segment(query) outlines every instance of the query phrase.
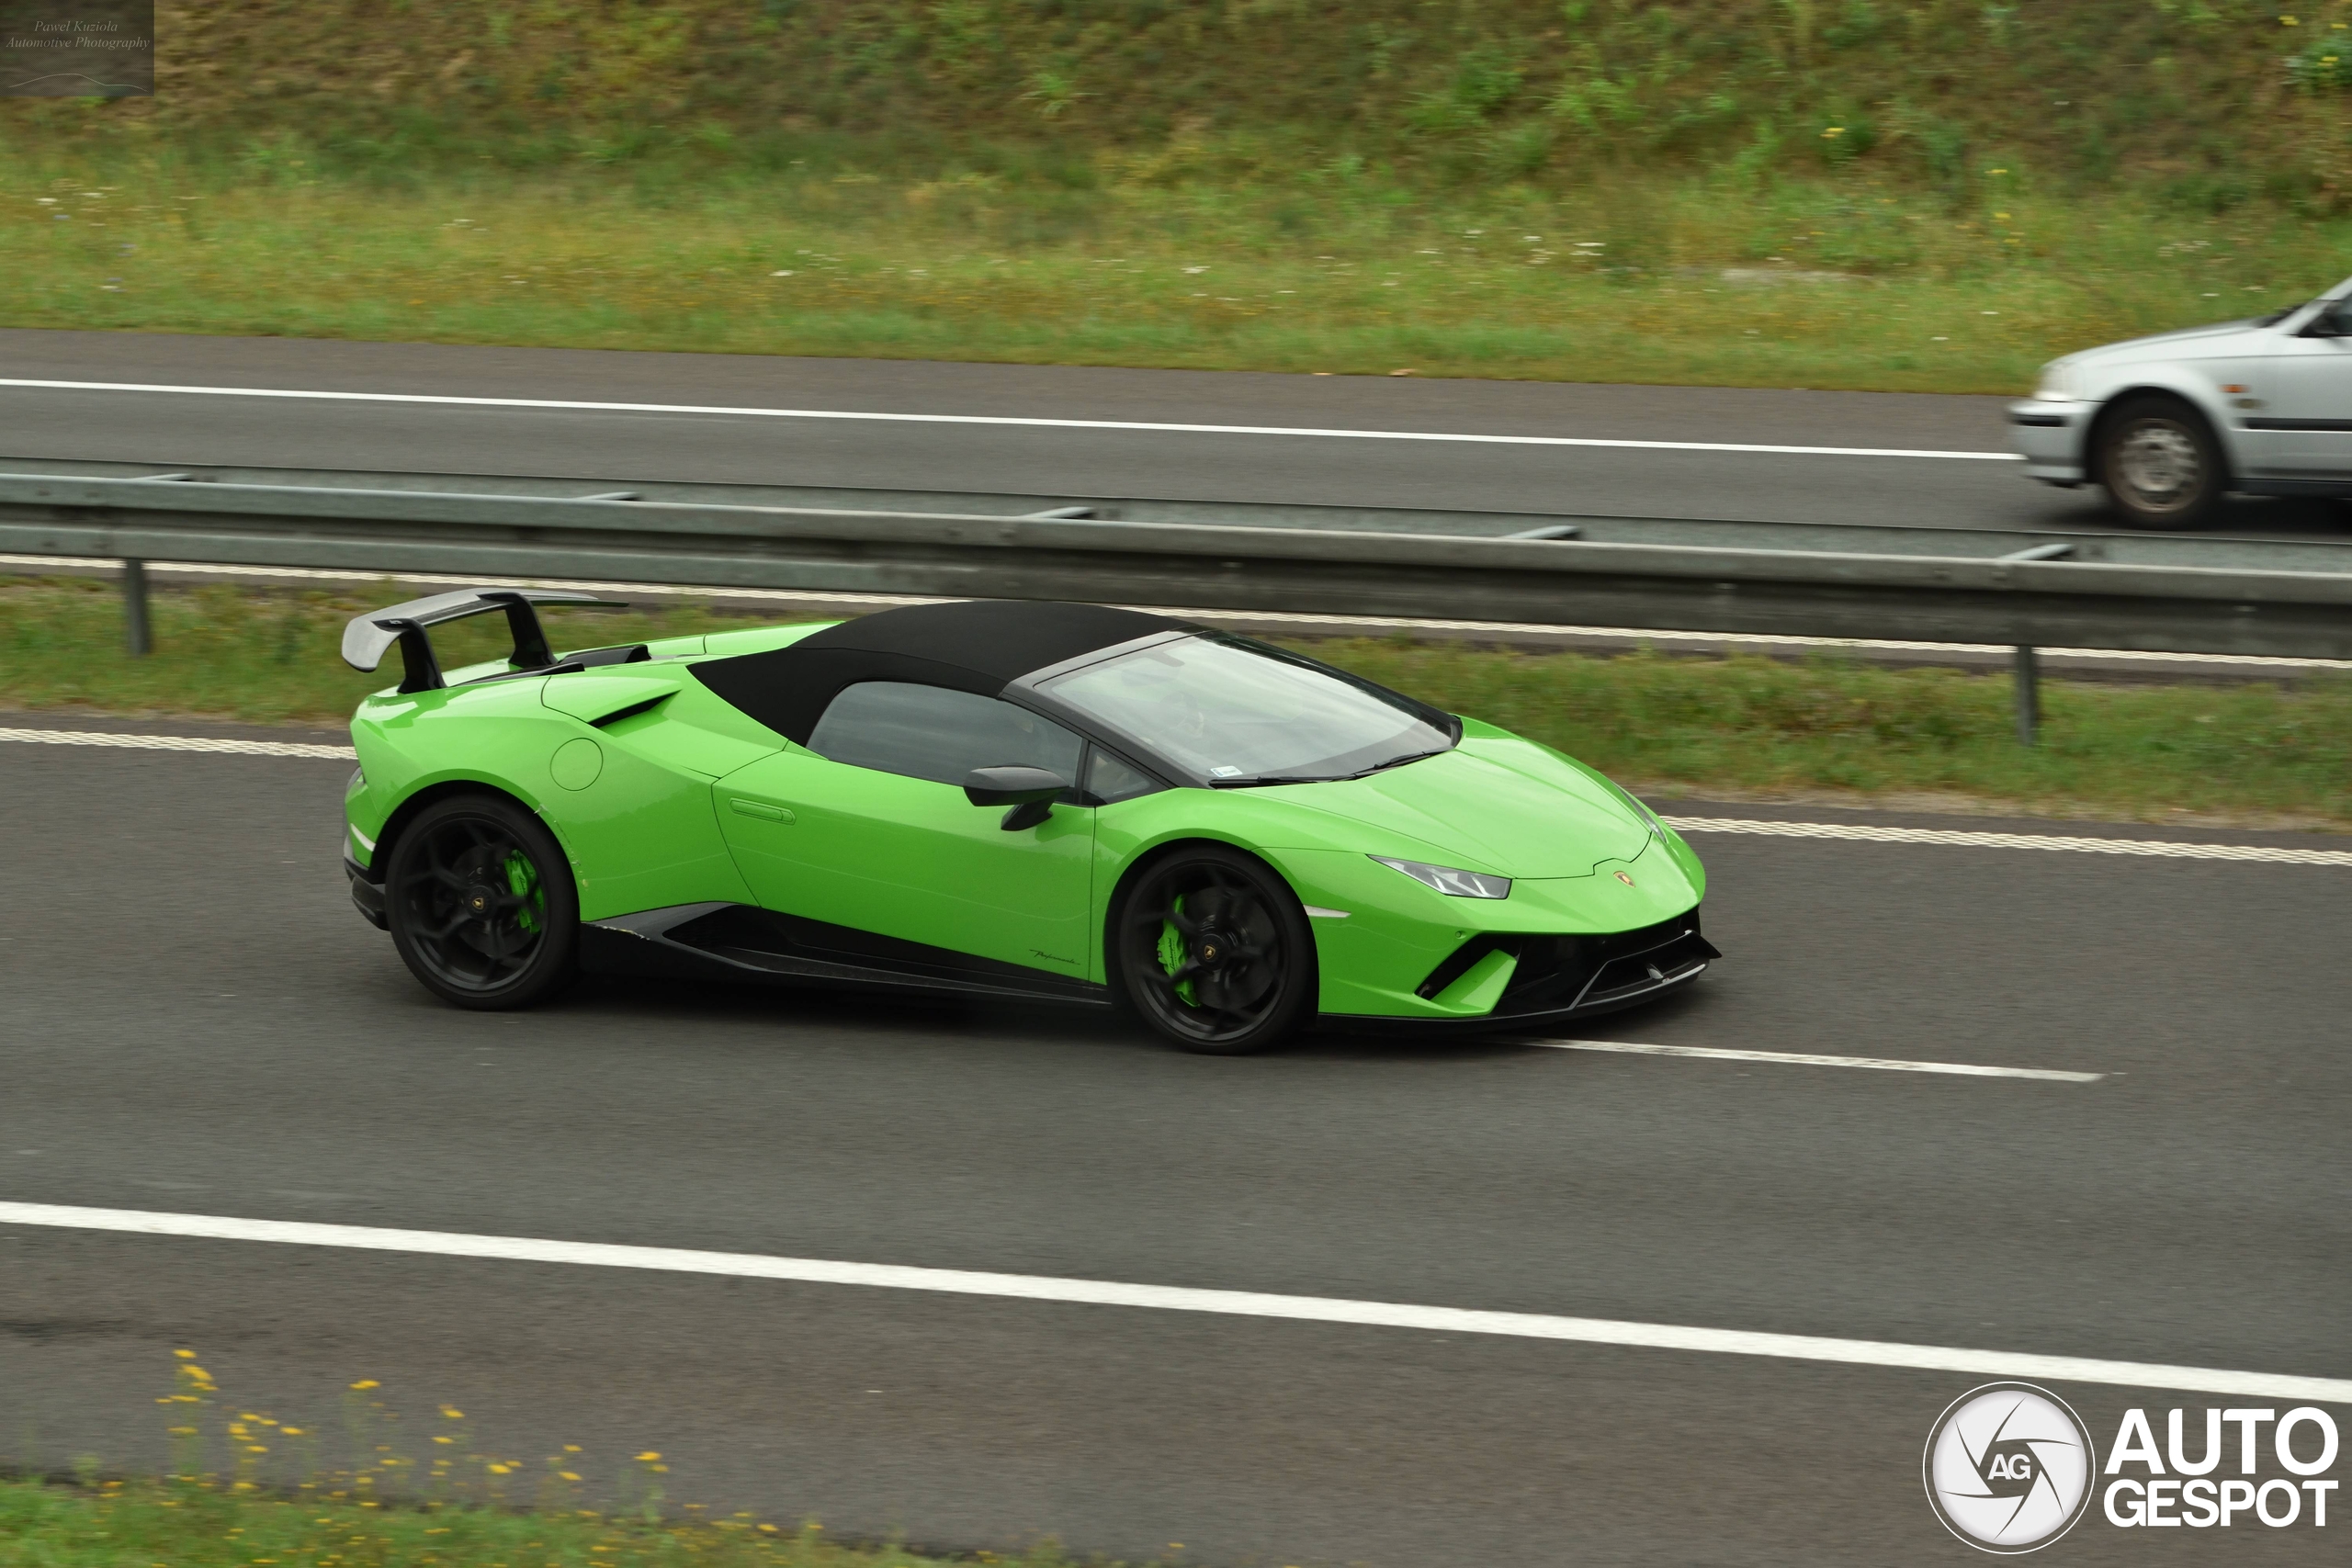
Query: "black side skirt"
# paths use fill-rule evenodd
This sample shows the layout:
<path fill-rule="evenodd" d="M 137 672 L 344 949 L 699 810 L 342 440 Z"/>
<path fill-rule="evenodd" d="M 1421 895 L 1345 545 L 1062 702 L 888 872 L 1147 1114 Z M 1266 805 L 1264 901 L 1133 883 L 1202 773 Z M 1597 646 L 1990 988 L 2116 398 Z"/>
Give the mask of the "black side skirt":
<path fill-rule="evenodd" d="M 1103 986 L 910 942 L 732 903 L 703 903 L 649 910 L 582 925 L 580 964 L 589 971 L 697 979 L 713 978 L 1107 1006 L 1110 998 Z"/>

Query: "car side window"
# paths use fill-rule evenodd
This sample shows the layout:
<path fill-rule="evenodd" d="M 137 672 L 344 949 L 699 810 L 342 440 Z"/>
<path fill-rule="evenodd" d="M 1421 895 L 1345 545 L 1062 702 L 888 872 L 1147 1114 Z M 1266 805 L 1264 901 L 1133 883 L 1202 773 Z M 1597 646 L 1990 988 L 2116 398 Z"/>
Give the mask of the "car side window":
<path fill-rule="evenodd" d="M 865 682 L 846 687 L 830 703 L 809 737 L 808 750 L 837 762 L 957 785 L 977 767 L 1027 765 L 1046 768 L 1075 783 L 1084 742 L 1077 735 L 1027 710 L 1001 700 L 941 687 L 905 682 Z"/>
<path fill-rule="evenodd" d="M 1159 782 L 1096 746 L 1089 750 L 1082 789 L 1106 805 L 1154 792 L 1163 787 Z"/>

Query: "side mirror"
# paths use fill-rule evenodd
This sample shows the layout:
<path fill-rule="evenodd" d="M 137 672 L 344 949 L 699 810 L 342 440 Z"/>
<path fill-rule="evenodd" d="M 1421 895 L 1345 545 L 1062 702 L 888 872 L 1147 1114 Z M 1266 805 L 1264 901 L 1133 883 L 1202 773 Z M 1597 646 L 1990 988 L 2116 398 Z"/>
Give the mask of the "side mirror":
<path fill-rule="evenodd" d="M 1001 825 L 1004 830 L 1016 831 L 1042 823 L 1050 814 L 1051 805 L 1070 791 L 1070 784 L 1050 770 L 1028 765 L 1008 765 L 972 770 L 963 785 L 968 800 L 977 807 L 1009 806 Z"/>

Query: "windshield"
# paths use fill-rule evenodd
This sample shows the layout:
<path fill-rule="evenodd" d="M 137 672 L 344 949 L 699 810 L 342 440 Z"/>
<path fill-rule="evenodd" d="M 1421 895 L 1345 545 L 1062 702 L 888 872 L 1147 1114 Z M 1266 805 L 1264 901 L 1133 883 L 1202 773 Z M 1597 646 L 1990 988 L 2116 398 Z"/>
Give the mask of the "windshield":
<path fill-rule="evenodd" d="M 1078 711 L 1131 736 L 1216 786 L 1318 781 L 1353 776 L 1451 749 L 1455 738 L 1441 716 L 1396 694 L 1278 650 L 1223 638 L 1191 637 L 1136 649 L 1043 682 L 1040 688 Z"/>

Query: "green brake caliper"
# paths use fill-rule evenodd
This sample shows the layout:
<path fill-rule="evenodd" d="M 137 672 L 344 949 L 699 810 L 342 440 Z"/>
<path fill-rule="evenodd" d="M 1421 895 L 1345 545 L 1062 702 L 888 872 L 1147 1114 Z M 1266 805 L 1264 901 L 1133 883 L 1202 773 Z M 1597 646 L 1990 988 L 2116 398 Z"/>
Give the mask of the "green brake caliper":
<path fill-rule="evenodd" d="M 517 852 L 509 855 L 503 864 L 510 891 L 526 900 L 517 912 L 517 924 L 526 931 L 537 932 L 540 929 L 545 908 L 545 890 L 537 885 L 531 863 Z"/>
<path fill-rule="evenodd" d="M 1164 920 L 1157 949 L 1157 954 L 1165 972 L 1172 976 L 1182 966 L 1186 957 L 1185 939 L 1172 922 Z M 1197 1005 L 1192 980 L 1188 979 L 1178 983 L 1172 987 L 1176 995 L 1188 1006 Z M 1183 901 L 1180 896 L 1172 907 L 1175 913 L 1182 913 Z"/>

